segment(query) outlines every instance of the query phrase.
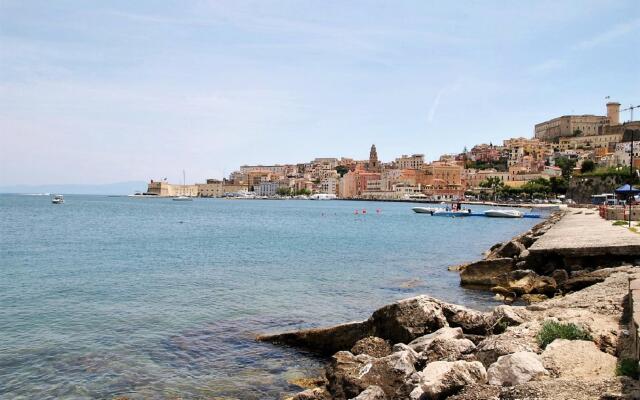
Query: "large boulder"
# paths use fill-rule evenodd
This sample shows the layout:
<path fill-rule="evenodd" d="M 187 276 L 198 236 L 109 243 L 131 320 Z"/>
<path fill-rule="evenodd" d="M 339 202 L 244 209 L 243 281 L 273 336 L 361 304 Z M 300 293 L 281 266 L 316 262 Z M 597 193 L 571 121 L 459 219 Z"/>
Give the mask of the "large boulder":
<path fill-rule="evenodd" d="M 497 277 L 512 270 L 514 261 L 510 258 L 497 258 L 478 261 L 468 264 L 460 274 L 461 282 L 462 285 L 494 286 L 498 285 Z"/>
<path fill-rule="evenodd" d="M 541 276 L 530 270 L 514 270 L 502 275 L 497 278 L 500 282 L 500 286 L 501 286 L 519 295 L 534 293 L 545 294 L 553 294 L 557 287 L 555 280 L 553 278 L 545 276 Z"/>
<path fill-rule="evenodd" d="M 537 380 L 548 375 L 548 373 L 544 367 L 538 355 L 532 352 L 518 352 L 499 357 L 497 361 L 490 366 L 487 371 L 488 383 L 492 385 L 505 386 L 513 386 L 533 380 Z"/>
<path fill-rule="evenodd" d="M 475 310 L 470 309 L 459 305 L 449 303 L 441 302 L 442 309 L 449 326 L 462 328 L 463 332 L 469 334 L 486 334 L 488 326 L 489 314 Z"/>
<path fill-rule="evenodd" d="M 435 331 L 448 325 L 446 317 L 443 313 L 442 302 L 428 296 L 418 296 L 412 298 L 401 300 L 381 308 L 375 311 L 370 319 L 371 323 L 373 327 L 374 335 L 391 341 L 393 343 L 408 343 L 416 338 Z"/>
<path fill-rule="evenodd" d="M 431 341 L 421 354 L 420 359 L 426 363 L 437 361 L 455 361 L 469 357 L 476 347 L 474 343 L 470 340 L 465 338 L 446 338 L 440 337 Z"/>
<path fill-rule="evenodd" d="M 372 331 L 371 321 L 352 322 L 338 325 L 327 328 L 316 328 L 270 335 L 259 335 L 256 340 L 280 344 L 285 344 L 309 349 L 322 354 L 330 355 L 338 351 L 351 349 L 358 340 L 371 335 Z"/>
<path fill-rule="evenodd" d="M 565 379 L 585 378 L 589 379 L 594 378 L 602 379 L 615 376 L 617 358 L 599 350 L 595 343 L 590 341 L 576 340 L 556 339 L 550 344 L 546 348 L 541 356 L 543 365 L 557 377 Z"/>
<path fill-rule="evenodd" d="M 368 387 L 365 391 L 361 392 L 357 397 L 353 398 L 353 400 L 387 400 L 385 393 L 379 386 L 373 385 Z"/>
<path fill-rule="evenodd" d="M 461 390 L 466 385 L 478 383 L 485 383 L 487 380 L 487 374 L 485 368 L 481 363 L 476 361 L 472 362 L 462 361 L 449 362 L 445 361 L 437 361 L 431 363 L 421 372 L 417 374 L 418 382 L 409 397 L 413 400 L 436 400 L 443 399 L 450 395 L 454 394 Z"/>
<path fill-rule="evenodd" d="M 416 338 L 407 345 L 415 351 L 419 353 L 425 350 L 429 345 L 432 341 L 438 338 L 449 339 L 459 339 L 463 338 L 463 333 L 462 329 L 458 327 L 454 328 L 448 327 L 444 327 L 432 333 Z"/>
<path fill-rule="evenodd" d="M 392 349 L 391 344 L 387 341 L 378 337 L 371 336 L 358 340 L 352 348 L 351 351 L 354 355 L 365 354 L 374 357 L 378 358 L 387 356 L 392 353 Z"/>
<path fill-rule="evenodd" d="M 416 361 L 413 355 L 409 351 L 397 352 L 382 358 L 376 358 L 365 355 L 354 355 L 350 352 L 342 351 L 334 355 L 326 370 L 327 388 L 333 399 L 350 399 L 355 397 L 372 385 L 378 385 L 383 391 L 388 399 L 403 399 L 407 398 L 412 388 L 409 378 L 416 372 L 414 365 Z"/>
<path fill-rule="evenodd" d="M 503 257 L 514 258 L 520 256 L 521 252 L 526 250 L 525 246 L 517 240 L 513 240 L 508 242 L 497 251 L 498 256 Z"/>
<path fill-rule="evenodd" d="M 498 335 L 489 336 L 477 345 L 475 353 L 477 360 L 483 363 L 487 367 L 497 361 L 499 357 L 510 354 L 523 351 L 530 352 L 539 352 L 540 350 L 535 338 L 540 328 L 539 322 L 533 321 L 529 321 L 520 325 L 509 327 L 502 333 Z"/>

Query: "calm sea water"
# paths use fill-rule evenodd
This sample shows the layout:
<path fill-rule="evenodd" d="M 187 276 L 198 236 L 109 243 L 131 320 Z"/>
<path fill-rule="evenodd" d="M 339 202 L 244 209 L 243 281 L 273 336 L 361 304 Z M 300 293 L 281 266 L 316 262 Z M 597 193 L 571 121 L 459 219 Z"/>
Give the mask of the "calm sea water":
<path fill-rule="evenodd" d="M 492 302 L 488 294 L 460 288 L 458 274 L 446 271 L 446 266 L 476 259 L 491 245 L 522 232 L 538 221 L 530 219 L 440 218 L 412 213 L 411 204 L 333 201 L 268 201 L 197 199 L 192 202 L 176 202 L 166 199 L 135 199 L 123 197 L 67 196 L 65 205 L 52 205 L 48 197 L 0 194 L 0 398 L 158 398 L 227 398 L 250 399 L 278 398 L 301 389 L 292 383 L 296 378 L 318 375 L 322 361 L 296 350 L 254 342 L 254 334 L 310 327 L 367 318 L 375 308 L 400 298 L 422 293 L 474 307 L 485 307 Z M 355 208 L 368 210 L 366 215 L 354 215 Z"/>

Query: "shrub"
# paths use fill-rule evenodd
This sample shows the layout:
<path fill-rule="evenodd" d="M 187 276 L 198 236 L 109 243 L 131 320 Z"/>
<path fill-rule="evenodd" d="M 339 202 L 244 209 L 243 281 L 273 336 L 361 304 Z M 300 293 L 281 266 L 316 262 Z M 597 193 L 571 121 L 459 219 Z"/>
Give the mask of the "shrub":
<path fill-rule="evenodd" d="M 572 323 L 563 324 L 553 321 L 545 321 L 542 327 L 536 338 L 541 348 L 543 349 L 556 339 L 579 340 L 592 340 L 590 334 L 578 326 Z"/>
<path fill-rule="evenodd" d="M 632 359 L 619 359 L 616 368 L 616 376 L 627 376 L 636 379 L 638 378 L 639 368 L 638 362 Z"/>
<path fill-rule="evenodd" d="M 612 225 L 617 226 L 623 226 L 628 225 L 628 222 L 626 221 L 619 220 L 612 223 L 614 224 Z"/>

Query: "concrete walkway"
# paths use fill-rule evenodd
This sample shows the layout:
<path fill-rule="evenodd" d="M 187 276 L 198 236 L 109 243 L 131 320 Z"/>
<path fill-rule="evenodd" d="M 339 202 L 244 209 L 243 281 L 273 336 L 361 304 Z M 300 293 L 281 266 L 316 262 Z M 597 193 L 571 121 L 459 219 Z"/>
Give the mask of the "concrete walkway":
<path fill-rule="evenodd" d="M 634 233 L 623 227 L 612 225 L 613 221 L 607 221 L 599 217 L 598 213 L 586 210 L 576 214 L 580 211 L 571 211 L 533 244 L 529 249 L 532 254 L 553 253 L 565 256 L 599 256 L 606 255 L 629 256 L 640 256 L 640 234 Z"/>

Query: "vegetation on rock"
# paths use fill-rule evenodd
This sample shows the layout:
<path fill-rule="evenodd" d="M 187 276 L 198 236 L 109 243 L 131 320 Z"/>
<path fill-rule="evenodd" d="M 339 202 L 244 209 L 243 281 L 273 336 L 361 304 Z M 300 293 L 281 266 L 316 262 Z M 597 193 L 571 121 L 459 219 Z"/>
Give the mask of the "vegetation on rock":
<path fill-rule="evenodd" d="M 572 323 L 565 324 L 553 321 L 545 321 L 536 337 L 537 341 L 541 348 L 545 349 L 547 345 L 557 339 L 578 340 L 592 340 L 591 335 L 586 331 L 580 327 Z"/>

